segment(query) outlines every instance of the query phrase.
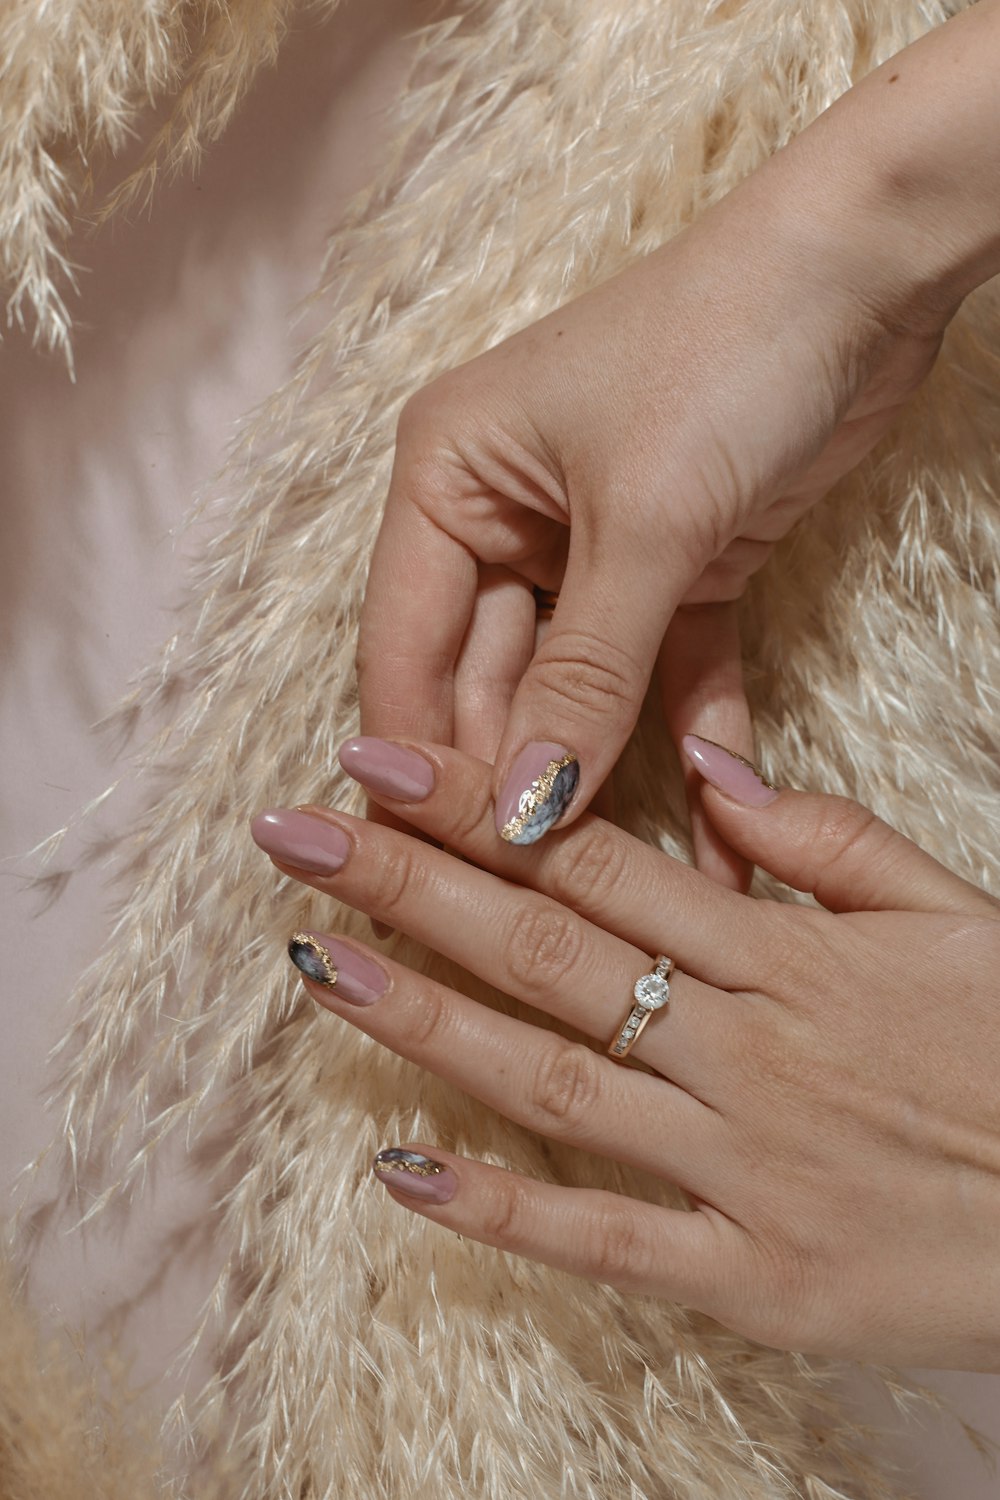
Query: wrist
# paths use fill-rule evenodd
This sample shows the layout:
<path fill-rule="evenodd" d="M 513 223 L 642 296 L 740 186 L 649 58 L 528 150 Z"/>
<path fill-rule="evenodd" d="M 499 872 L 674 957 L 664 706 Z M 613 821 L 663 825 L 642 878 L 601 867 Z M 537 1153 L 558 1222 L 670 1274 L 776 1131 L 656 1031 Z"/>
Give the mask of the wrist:
<path fill-rule="evenodd" d="M 995 82 L 1000 62 L 1000 0 L 983 0 L 906 48 L 851 89 L 767 165 L 787 175 L 786 201 L 799 217 L 795 238 L 805 237 L 804 252 L 886 323 L 924 331 L 943 328 L 968 293 L 1000 271 L 1000 93 Z"/>

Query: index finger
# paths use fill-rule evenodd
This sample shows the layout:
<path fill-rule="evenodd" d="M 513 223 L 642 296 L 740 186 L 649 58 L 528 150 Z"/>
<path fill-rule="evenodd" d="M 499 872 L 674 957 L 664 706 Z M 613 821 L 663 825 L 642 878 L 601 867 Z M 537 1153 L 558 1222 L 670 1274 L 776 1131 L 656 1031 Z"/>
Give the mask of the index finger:
<path fill-rule="evenodd" d="M 454 730 L 453 692 L 455 667 L 472 614 L 478 581 L 477 561 L 467 547 L 444 531 L 403 489 L 397 468 L 393 474 L 383 522 L 374 547 L 360 621 L 357 661 L 362 733 L 380 736 L 412 735 L 450 745 Z"/>

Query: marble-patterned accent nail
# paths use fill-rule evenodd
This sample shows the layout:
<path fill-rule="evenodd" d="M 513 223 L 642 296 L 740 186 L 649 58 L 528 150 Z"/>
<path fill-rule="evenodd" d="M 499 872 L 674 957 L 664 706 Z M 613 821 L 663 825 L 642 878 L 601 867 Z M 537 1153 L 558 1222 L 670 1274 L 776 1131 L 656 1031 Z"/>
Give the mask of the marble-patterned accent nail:
<path fill-rule="evenodd" d="M 682 746 L 689 759 L 703 777 L 712 785 L 741 804 L 753 807 L 764 807 L 775 799 L 779 789 L 765 779 L 760 770 L 744 757 L 716 743 L 695 735 L 687 735 L 682 738 Z"/>
<path fill-rule="evenodd" d="M 295 933 L 289 941 L 288 952 L 293 963 L 305 976 L 353 1004 L 366 1005 L 374 1003 L 388 988 L 388 977 L 383 969 L 355 949 L 331 936 L 304 930 Z"/>
<path fill-rule="evenodd" d="M 550 742 L 530 742 L 515 758 L 495 806 L 496 827 L 503 840 L 518 845 L 529 845 L 540 839 L 564 814 L 579 785 L 579 763 L 575 754 L 564 747 Z"/>
<path fill-rule="evenodd" d="M 425 799 L 435 787 L 435 771 L 430 762 L 414 751 L 377 737 L 357 737 L 347 741 L 340 747 L 339 758 L 342 768 L 354 779 L 371 792 L 401 801 L 416 802 Z"/>
<path fill-rule="evenodd" d="M 336 873 L 346 861 L 351 851 L 350 840 L 340 828 L 320 818 L 295 809 L 268 809 L 255 817 L 251 824 L 251 835 L 260 848 L 275 859 L 313 874 L 326 875 Z"/>
<path fill-rule="evenodd" d="M 389 1148 L 378 1153 L 373 1162 L 373 1171 L 384 1183 L 389 1183 L 399 1191 L 415 1198 L 437 1203 L 448 1203 L 458 1189 L 458 1181 L 451 1169 L 423 1155 L 400 1148 Z"/>

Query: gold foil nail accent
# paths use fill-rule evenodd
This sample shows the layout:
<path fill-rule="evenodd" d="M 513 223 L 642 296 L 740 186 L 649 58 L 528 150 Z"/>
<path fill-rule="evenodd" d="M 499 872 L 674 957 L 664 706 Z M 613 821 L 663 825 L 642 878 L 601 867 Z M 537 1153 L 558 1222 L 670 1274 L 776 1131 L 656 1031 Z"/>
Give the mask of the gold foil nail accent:
<path fill-rule="evenodd" d="M 543 773 L 532 782 L 528 790 L 522 795 L 518 813 L 505 824 L 501 831 L 501 837 L 508 842 L 517 842 L 526 826 L 550 799 L 559 773 L 567 767 L 577 762 L 577 756 L 571 752 L 560 759 L 550 761 Z"/>
<path fill-rule="evenodd" d="M 445 1169 L 442 1165 L 425 1158 L 412 1154 L 389 1157 L 389 1152 L 378 1154 L 374 1163 L 374 1170 L 388 1172 L 398 1172 L 427 1177 L 441 1174 Z"/>
<path fill-rule="evenodd" d="M 761 782 L 768 789 L 779 791 L 780 787 L 768 780 L 757 765 L 729 747 L 710 740 L 705 735 L 694 735 L 693 737 L 722 750 L 732 758 L 751 771 Z"/>
<path fill-rule="evenodd" d="M 304 974 L 315 982 L 332 988 L 338 980 L 338 971 L 327 948 L 308 933 L 299 931 L 293 934 L 288 943 L 288 953 L 294 965 Z"/>

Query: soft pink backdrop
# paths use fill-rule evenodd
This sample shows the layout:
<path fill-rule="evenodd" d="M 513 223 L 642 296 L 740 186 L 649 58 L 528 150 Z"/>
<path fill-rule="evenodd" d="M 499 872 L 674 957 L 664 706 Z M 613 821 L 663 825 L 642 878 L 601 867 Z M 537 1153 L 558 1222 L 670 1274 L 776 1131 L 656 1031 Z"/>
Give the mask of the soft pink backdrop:
<path fill-rule="evenodd" d="M 46 905 L 24 876 L 34 867 L 23 855 L 121 775 L 125 784 L 96 820 L 101 835 L 113 838 L 132 806 L 127 767 L 92 729 L 173 629 L 171 611 L 181 593 L 188 546 L 177 530 L 192 498 L 217 472 L 237 420 L 288 373 L 297 343 L 290 316 L 315 282 L 326 239 L 349 195 L 367 180 L 385 136 L 385 111 L 401 84 L 410 28 L 428 11 L 406 0 L 355 1 L 324 26 L 300 26 L 282 54 L 279 71 L 261 79 L 227 137 L 209 153 L 199 179 L 160 189 L 151 218 L 117 225 L 73 247 L 83 269 L 75 386 L 60 365 L 11 338 L 0 353 L 0 462 L 4 503 L 0 551 L 0 765 L 0 926 L 5 1024 L 0 1095 L 0 1167 L 8 1184 L 51 1134 L 41 1100 L 47 1052 L 59 1037 L 74 976 L 101 948 L 108 930 L 108 899 L 98 867 L 72 877 Z M 204 1373 L 170 1368 L 212 1279 L 213 1261 L 207 1186 L 180 1155 L 161 1169 L 140 1224 L 50 1246 L 35 1268 L 34 1295 L 39 1307 L 95 1328 L 114 1320 L 157 1404 Z M 953 1425 L 929 1423 L 901 1432 L 892 1445 L 917 1500 L 997 1500 L 1000 1492 Z M 939 1375 L 926 1378 L 954 1397 L 963 1415 L 1000 1439 L 1000 1377 Z M 884 1420 L 858 1377 L 859 1412 Z M 72 835 L 57 865 L 66 867 L 82 844 Z"/>

